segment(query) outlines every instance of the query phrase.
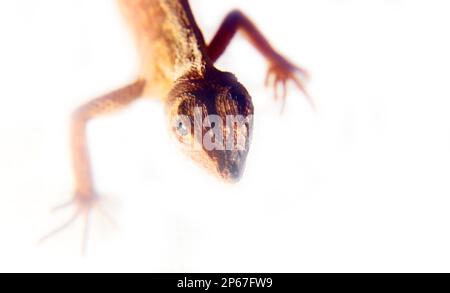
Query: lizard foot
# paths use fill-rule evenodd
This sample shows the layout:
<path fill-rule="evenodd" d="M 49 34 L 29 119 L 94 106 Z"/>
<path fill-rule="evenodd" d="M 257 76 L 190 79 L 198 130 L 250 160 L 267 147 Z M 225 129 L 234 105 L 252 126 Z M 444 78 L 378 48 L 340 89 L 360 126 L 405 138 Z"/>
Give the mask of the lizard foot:
<path fill-rule="evenodd" d="M 295 65 L 281 56 L 279 56 L 271 61 L 267 73 L 265 82 L 266 88 L 272 84 L 274 92 L 274 99 L 277 100 L 281 97 L 282 105 L 281 112 L 283 112 L 285 107 L 286 100 L 287 94 L 287 82 L 292 81 L 296 86 L 303 94 L 307 99 L 313 109 L 315 109 L 315 105 L 313 101 L 307 91 L 304 84 L 304 80 L 309 79 L 309 75 L 307 71 L 299 66 Z M 281 96 L 278 90 L 281 84 Z"/>
<path fill-rule="evenodd" d="M 71 200 L 61 205 L 55 207 L 50 211 L 53 213 L 62 210 L 66 208 L 73 207 L 74 209 L 72 216 L 62 225 L 52 231 L 44 236 L 39 240 L 39 244 L 41 244 L 69 227 L 81 216 L 83 217 L 84 223 L 82 242 L 82 255 L 86 254 L 89 227 L 91 215 L 94 210 L 100 213 L 113 227 L 118 228 L 116 222 L 104 208 L 102 204 L 101 199 L 98 195 L 90 196 L 86 196 L 86 194 L 76 193 L 75 197 Z"/>

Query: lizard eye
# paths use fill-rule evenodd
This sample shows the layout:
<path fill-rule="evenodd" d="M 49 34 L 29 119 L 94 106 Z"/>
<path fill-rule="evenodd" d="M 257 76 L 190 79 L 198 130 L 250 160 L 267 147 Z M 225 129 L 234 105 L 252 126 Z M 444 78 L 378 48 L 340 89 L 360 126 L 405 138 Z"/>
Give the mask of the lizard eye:
<path fill-rule="evenodd" d="M 181 121 L 179 121 L 176 128 L 177 132 L 179 135 L 184 136 L 188 134 L 187 128 L 183 122 Z"/>

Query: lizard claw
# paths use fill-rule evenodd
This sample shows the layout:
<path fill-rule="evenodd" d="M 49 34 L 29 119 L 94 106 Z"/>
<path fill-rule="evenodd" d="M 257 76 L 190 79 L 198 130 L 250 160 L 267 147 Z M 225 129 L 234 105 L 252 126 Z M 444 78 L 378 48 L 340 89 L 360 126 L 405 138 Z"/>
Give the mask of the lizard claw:
<path fill-rule="evenodd" d="M 45 235 L 40 239 L 38 243 L 41 244 L 47 240 L 55 236 L 66 229 L 70 227 L 80 216 L 84 216 L 84 224 L 82 242 L 82 255 L 85 255 L 87 247 L 88 233 L 91 215 L 92 211 L 95 210 L 99 212 L 114 228 L 118 227 L 115 221 L 103 207 L 99 196 L 95 195 L 91 196 L 86 196 L 86 194 L 76 193 L 75 197 L 71 200 L 50 210 L 52 214 L 53 213 L 69 207 L 74 207 L 74 211 L 71 217 L 63 224 L 49 233 Z"/>
<path fill-rule="evenodd" d="M 274 99 L 277 100 L 281 98 L 282 105 L 281 112 L 285 111 L 284 110 L 287 96 L 287 82 L 292 81 L 296 86 L 303 94 L 307 99 L 313 109 L 315 110 L 315 105 L 309 94 L 306 89 L 304 82 L 310 78 L 309 73 L 304 69 L 300 67 L 293 64 L 281 56 L 278 56 L 275 60 L 270 63 L 266 76 L 265 83 L 266 87 L 270 86 L 272 82 L 274 93 Z M 280 96 L 279 89 L 281 85 L 281 94 Z M 299 75 L 302 77 L 301 79 Z"/>

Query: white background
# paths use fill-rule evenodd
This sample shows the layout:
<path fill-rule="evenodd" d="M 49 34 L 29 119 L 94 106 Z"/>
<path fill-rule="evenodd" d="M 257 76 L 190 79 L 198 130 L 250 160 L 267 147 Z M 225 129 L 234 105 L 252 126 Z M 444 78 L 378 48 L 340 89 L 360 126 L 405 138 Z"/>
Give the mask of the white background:
<path fill-rule="evenodd" d="M 238 185 L 227 185 L 210 176 L 179 153 L 168 136 L 161 103 L 150 100 L 140 101 L 119 114 L 99 119 L 92 123 L 89 131 L 98 189 L 107 197 L 105 204 L 120 225 L 117 231 L 97 213 L 92 220 L 87 257 L 80 256 L 82 221 L 40 246 L 35 245 L 39 238 L 71 216 L 70 208 L 52 216 L 48 212 L 51 207 L 70 199 L 73 186 L 68 147 L 69 113 L 80 103 L 130 82 L 136 76 L 137 60 L 135 49 L 113 0 L 0 0 L 0 272 L 58 271 L 63 272 L 450 272 L 450 82 L 449 1 L 380 1 L 196 0 L 190 3 L 207 40 L 211 38 L 226 13 L 237 6 L 247 13 L 282 53 L 311 71 L 312 79 L 308 86 L 319 108 L 315 114 L 299 93 L 291 87 L 286 113 L 282 117 L 270 91 L 262 87 L 266 63 L 243 38 L 237 37 L 218 64 L 219 68 L 234 72 L 251 92 L 256 108 L 254 140 L 243 180 Z"/>

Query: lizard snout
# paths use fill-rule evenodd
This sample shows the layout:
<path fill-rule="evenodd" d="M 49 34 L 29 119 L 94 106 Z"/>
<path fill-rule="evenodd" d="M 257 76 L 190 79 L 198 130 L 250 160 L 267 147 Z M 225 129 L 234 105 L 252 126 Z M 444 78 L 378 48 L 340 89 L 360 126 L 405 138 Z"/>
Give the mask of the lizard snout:
<path fill-rule="evenodd" d="M 218 163 L 217 167 L 220 175 L 223 179 L 231 183 L 235 183 L 239 181 L 243 174 L 245 167 L 245 163 L 247 152 L 236 150 L 231 151 L 221 151 L 218 157 Z"/>

